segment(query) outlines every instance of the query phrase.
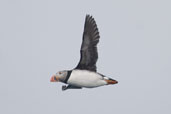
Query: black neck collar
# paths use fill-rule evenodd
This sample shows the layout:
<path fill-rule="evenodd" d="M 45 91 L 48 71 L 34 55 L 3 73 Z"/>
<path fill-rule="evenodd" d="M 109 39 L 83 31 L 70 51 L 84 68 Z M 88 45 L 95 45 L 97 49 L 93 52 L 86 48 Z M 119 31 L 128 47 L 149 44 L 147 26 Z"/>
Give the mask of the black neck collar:
<path fill-rule="evenodd" d="M 72 72 L 72 70 L 68 70 L 70 71 L 67 71 L 67 75 L 65 81 L 64 79 L 64 83 L 68 83 L 67 82 Z"/>

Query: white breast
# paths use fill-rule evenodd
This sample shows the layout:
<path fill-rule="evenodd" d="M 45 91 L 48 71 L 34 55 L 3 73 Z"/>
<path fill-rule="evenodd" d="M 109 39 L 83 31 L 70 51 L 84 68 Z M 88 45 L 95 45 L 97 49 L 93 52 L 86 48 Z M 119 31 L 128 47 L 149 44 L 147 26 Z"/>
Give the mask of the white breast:
<path fill-rule="evenodd" d="M 91 88 L 100 86 L 108 84 L 105 82 L 107 81 L 104 81 L 102 76 L 94 72 L 89 71 L 85 70 L 73 70 L 69 79 L 67 83 L 73 85 L 83 87 Z"/>

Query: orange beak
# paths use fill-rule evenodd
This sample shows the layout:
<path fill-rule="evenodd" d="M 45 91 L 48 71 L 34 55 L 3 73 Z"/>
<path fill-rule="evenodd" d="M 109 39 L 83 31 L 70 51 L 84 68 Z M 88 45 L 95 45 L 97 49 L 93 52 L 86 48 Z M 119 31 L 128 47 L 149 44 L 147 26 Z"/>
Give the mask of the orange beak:
<path fill-rule="evenodd" d="M 55 82 L 59 81 L 59 78 L 56 76 L 52 76 L 50 80 L 50 82 Z"/>

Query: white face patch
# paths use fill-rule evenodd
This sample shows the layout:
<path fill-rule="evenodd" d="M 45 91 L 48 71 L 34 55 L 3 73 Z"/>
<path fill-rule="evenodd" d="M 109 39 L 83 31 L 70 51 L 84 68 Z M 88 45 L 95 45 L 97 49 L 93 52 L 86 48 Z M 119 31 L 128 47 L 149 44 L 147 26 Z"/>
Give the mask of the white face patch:
<path fill-rule="evenodd" d="M 65 75 L 66 71 L 60 71 L 56 73 L 56 76 L 61 76 Z"/>
<path fill-rule="evenodd" d="M 63 70 L 64 71 L 60 71 L 56 73 L 56 75 L 59 79 L 60 82 L 64 82 L 64 80 L 65 80 L 67 75 L 67 71 Z"/>

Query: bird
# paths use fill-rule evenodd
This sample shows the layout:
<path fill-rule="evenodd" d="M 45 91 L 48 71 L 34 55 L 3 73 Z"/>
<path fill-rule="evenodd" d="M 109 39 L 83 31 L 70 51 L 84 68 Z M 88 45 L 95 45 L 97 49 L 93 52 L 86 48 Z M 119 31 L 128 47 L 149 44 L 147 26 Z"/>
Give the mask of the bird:
<path fill-rule="evenodd" d="M 97 45 L 99 41 L 100 37 L 99 32 L 95 19 L 91 15 L 87 14 L 85 18 L 85 21 L 83 34 L 81 47 L 80 52 L 80 60 L 77 66 L 71 70 L 65 70 L 59 71 L 54 75 L 50 78 L 50 82 L 61 82 L 65 84 L 65 85 L 62 86 L 62 90 L 73 89 L 92 88 L 94 88 L 106 85 L 116 84 L 119 82 L 102 74 L 97 72 L 97 70 L 96 63 L 98 58 Z"/>

